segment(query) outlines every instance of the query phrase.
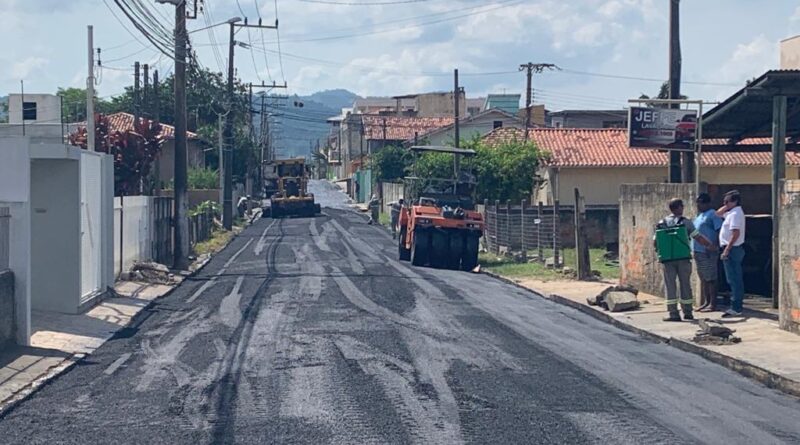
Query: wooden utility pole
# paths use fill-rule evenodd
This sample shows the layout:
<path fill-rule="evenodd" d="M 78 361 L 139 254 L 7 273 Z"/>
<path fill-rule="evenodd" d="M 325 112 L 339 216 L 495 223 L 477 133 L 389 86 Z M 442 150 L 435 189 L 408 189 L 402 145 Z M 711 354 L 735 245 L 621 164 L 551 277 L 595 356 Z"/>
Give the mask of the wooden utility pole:
<path fill-rule="evenodd" d="M 772 176 L 772 221 L 773 225 L 772 240 L 772 292 L 773 308 L 779 308 L 779 295 L 781 286 L 780 279 L 780 267 L 781 262 L 780 253 L 780 216 L 781 212 L 780 187 L 781 181 L 785 178 L 786 164 L 786 148 L 787 96 L 774 96 L 773 101 L 772 150 L 773 165 Z"/>
<path fill-rule="evenodd" d="M 382 123 L 382 128 L 383 132 L 382 137 L 383 135 L 382 142 L 382 147 L 383 149 L 386 145 L 387 141 L 387 123 L 386 118 L 383 118 Z"/>
<path fill-rule="evenodd" d="M 178 1 L 175 10 L 174 91 L 175 113 L 174 148 L 174 206 L 175 212 L 174 235 L 174 268 L 181 270 L 187 270 L 189 266 L 188 256 L 190 252 L 188 222 L 188 181 L 187 118 L 186 87 L 186 55 L 188 37 L 186 27 L 186 1 Z"/>
<path fill-rule="evenodd" d="M 88 46 L 88 62 L 87 85 L 87 99 L 86 103 L 87 119 L 87 147 L 89 151 L 96 151 L 95 132 L 94 89 L 94 60 L 93 37 L 93 26 L 89 25 L 87 28 Z"/>
<path fill-rule="evenodd" d="M 150 114 L 150 105 L 149 98 L 150 100 L 149 89 L 149 64 L 143 64 L 142 68 L 143 80 L 143 84 L 142 105 L 143 114 L 147 117 L 153 117 Z"/>
<path fill-rule="evenodd" d="M 559 69 L 555 64 L 547 63 L 537 63 L 527 62 L 529 63 L 520 65 L 519 71 L 526 71 L 527 82 L 526 93 L 526 110 L 525 133 L 525 141 L 528 141 L 528 129 L 531 128 L 533 91 L 532 88 L 532 77 L 533 73 L 541 73 L 546 69 L 550 70 Z"/>
<path fill-rule="evenodd" d="M 458 69 L 454 69 L 454 140 L 454 144 L 455 148 L 459 148 L 460 140 L 460 129 L 459 125 L 460 103 L 460 92 L 458 74 Z M 454 159 L 458 159 L 457 155 Z"/>
<path fill-rule="evenodd" d="M 680 46 L 679 26 L 679 12 L 680 0 L 670 0 L 669 63 L 669 99 L 680 99 L 681 70 L 682 62 Z M 688 162 L 688 152 L 682 156 L 681 152 L 673 150 L 669 152 L 669 177 L 671 183 L 690 182 L 688 178 L 689 172 L 686 165 Z M 671 108 L 679 108 L 679 105 L 675 104 Z M 692 164 L 694 157 L 692 152 L 691 156 Z M 682 169 L 682 157 L 684 163 Z"/>
<path fill-rule="evenodd" d="M 591 273 L 589 249 L 585 229 L 585 222 L 586 220 L 584 198 L 580 195 L 579 189 L 575 187 L 574 192 L 575 201 L 574 212 L 575 238 L 577 265 L 577 279 L 584 280 L 591 277 Z"/>
<path fill-rule="evenodd" d="M 134 118 L 133 127 L 135 132 L 138 123 L 141 111 L 140 102 L 141 104 L 140 95 L 140 64 L 137 60 L 134 64 L 134 83 L 133 100 Z"/>
<path fill-rule="evenodd" d="M 160 105 L 159 82 L 158 69 L 153 70 L 153 106 L 152 113 L 153 119 L 156 124 L 160 124 Z M 160 155 L 155 157 L 154 166 L 154 174 L 155 178 L 154 183 L 154 192 L 155 196 L 160 196 L 161 192 L 161 172 Z"/>

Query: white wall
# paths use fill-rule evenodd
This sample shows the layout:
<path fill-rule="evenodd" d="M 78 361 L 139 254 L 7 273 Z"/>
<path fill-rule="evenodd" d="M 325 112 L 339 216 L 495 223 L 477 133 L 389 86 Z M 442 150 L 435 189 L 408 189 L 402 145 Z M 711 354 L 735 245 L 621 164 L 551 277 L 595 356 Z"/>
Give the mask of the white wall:
<path fill-rule="evenodd" d="M 43 123 L 61 123 L 61 101 L 58 96 L 51 94 L 30 94 L 26 93 L 24 96 L 24 102 L 32 102 L 36 103 L 36 109 L 37 113 L 36 120 L 25 120 L 26 123 L 40 122 Z M 23 96 L 20 94 L 10 94 L 8 103 L 9 115 L 9 124 L 22 124 L 22 112 Z"/>
<path fill-rule="evenodd" d="M 153 227 L 152 210 L 152 197 L 144 196 L 133 196 L 129 197 L 114 197 L 114 275 L 129 271 L 135 261 L 147 261 L 152 260 Z M 120 255 L 122 255 L 122 263 L 120 266 Z M 119 223 L 122 216 L 122 225 Z"/>
<path fill-rule="evenodd" d="M 33 159 L 31 163 L 31 263 L 32 269 L 31 284 L 32 308 L 67 313 L 77 313 L 80 305 L 81 250 L 80 241 L 80 174 L 79 163 L 75 160 L 51 159 Z"/>

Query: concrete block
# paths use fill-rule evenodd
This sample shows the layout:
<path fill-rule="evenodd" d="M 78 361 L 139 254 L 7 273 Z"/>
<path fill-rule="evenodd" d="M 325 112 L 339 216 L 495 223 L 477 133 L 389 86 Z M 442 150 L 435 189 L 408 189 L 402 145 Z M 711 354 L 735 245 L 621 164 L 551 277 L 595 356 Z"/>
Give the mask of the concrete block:
<path fill-rule="evenodd" d="M 14 341 L 15 336 L 14 301 L 14 274 L 9 270 L 0 271 L 0 344 L 10 341 Z"/>
<path fill-rule="evenodd" d="M 618 312 L 635 309 L 640 306 L 635 293 L 624 291 L 616 291 L 607 293 L 604 300 L 610 312 Z"/>

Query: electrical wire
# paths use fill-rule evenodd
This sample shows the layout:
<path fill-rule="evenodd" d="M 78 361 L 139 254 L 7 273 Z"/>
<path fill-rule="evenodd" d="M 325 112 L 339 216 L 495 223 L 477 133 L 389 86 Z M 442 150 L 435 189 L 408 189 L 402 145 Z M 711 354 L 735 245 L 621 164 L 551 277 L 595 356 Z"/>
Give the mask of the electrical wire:
<path fill-rule="evenodd" d="M 286 82 L 285 74 L 284 70 L 282 54 L 281 46 L 280 29 L 278 25 L 279 21 L 278 6 L 278 0 L 274 0 L 275 12 L 275 16 L 277 44 L 279 63 L 280 67 L 282 80 Z"/>

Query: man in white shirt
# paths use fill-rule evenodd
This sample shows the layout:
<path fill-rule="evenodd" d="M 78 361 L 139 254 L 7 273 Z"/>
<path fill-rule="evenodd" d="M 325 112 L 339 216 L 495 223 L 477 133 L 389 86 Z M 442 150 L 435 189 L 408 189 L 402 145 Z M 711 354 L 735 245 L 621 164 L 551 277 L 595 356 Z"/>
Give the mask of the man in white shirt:
<path fill-rule="evenodd" d="M 744 248 L 746 224 L 746 219 L 741 204 L 740 194 L 736 189 L 725 194 L 723 198 L 723 206 L 716 211 L 719 217 L 724 218 L 719 237 L 721 256 L 727 281 L 731 289 L 731 307 L 724 313 L 722 317 L 736 317 L 742 315 L 744 288 L 742 265 L 745 254 Z"/>

